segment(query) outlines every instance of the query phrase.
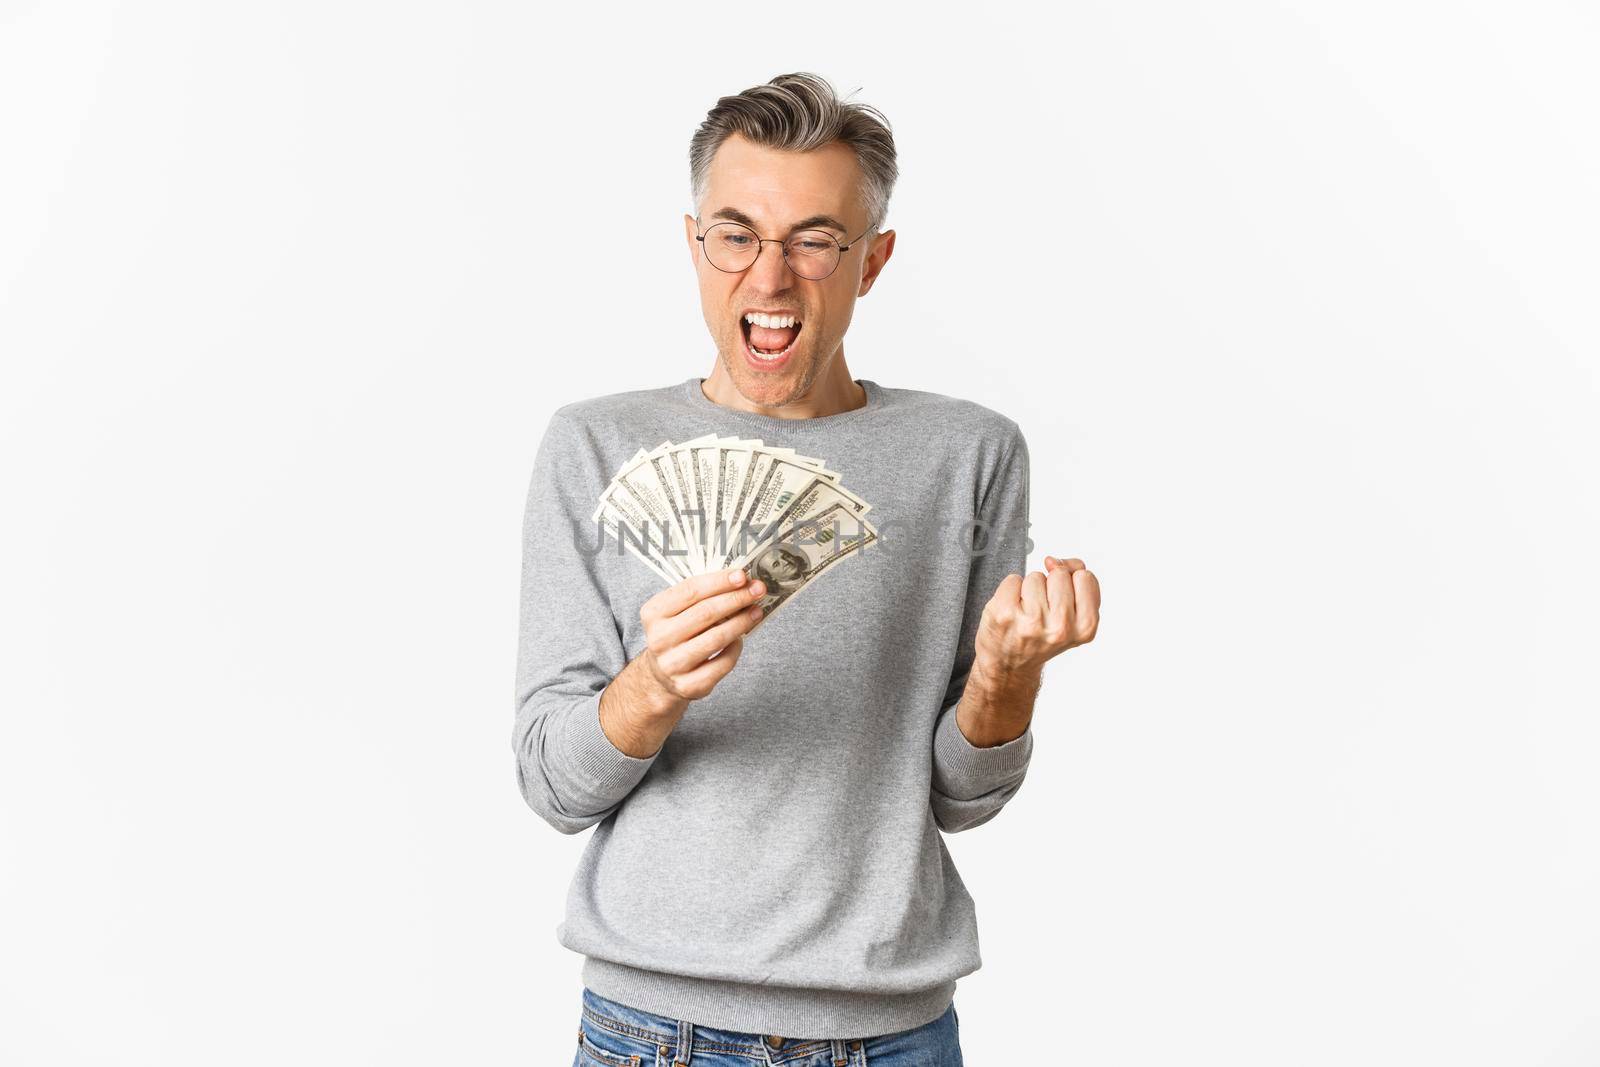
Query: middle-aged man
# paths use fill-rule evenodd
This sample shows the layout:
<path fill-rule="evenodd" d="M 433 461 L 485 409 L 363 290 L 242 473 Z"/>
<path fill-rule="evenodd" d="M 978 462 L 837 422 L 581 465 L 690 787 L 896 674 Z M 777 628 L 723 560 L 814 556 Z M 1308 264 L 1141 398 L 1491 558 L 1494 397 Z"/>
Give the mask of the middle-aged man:
<path fill-rule="evenodd" d="M 719 100 L 690 142 L 693 216 L 685 216 L 685 236 L 717 358 L 708 377 L 574 401 L 555 410 L 538 446 L 525 515 L 514 744 L 521 795 L 542 818 L 565 834 L 595 826 L 572 879 L 558 941 L 584 957 L 575 1065 L 961 1064 L 954 986 L 981 965 L 973 903 L 941 837 L 986 823 L 1019 791 L 1033 751 L 1031 720 L 1046 661 L 1097 633 L 1099 584 L 1081 560 L 1044 556 L 1045 571 L 1028 573 L 1029 451 L 1016 421 L 972 401 L 852 377 L 842 345 L 858 299 L 870 291 L 895 248 L 895 231 L 880 232 L 898 165 L 888 123 L 873 107 L 842 103 L 823 79 L 798 72 Z M 753 441 L 820 462 L 869 505 L 879 538 L 807 581 L 804 549 L 766 553 L 764 564 L 694 571 L 657 554 L 646 567 L 631 537 L 599 538 L 595 507 L 615 473 L 666 443 L 699 439 L 731 445 Z M 605 335 L 620 345 L 665 348 L 654 326 L 621 309 Z M 760 575 L 806 587 L 775 609 Z"/>

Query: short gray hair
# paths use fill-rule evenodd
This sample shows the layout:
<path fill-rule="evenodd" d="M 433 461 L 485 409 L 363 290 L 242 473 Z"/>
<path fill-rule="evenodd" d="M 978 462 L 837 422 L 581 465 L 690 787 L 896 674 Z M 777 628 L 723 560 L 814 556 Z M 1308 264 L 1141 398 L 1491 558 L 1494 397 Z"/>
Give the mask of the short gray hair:
<path fill-rule="evenodd" d="M 757 145 L 781 150 L 810 151 L 839 140 L 853 150 L 864 176 L 861 196 L 874 232 L 882 226 L 898 171 L 894 141 L 888 120 L 880 111 L 867 104 L 842 102 L 828 81 L 815 74 L 799 72 L 777 76 L 767 83 L 718 100 L 692 138 L 689 152 L 692 201 L 697 212 L 703 208 L 712 159 L 723 142 L 735 132 Z"/>

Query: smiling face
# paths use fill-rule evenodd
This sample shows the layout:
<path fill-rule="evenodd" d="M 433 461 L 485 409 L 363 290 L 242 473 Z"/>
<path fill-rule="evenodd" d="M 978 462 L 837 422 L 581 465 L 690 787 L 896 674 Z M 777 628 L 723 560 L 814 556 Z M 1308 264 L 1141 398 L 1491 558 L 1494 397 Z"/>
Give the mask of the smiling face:
<path fill-rule="evenodd" d="M 893 232 L 862 236 L 870 223 L 861 199 L 862 173 L 852 149 L 838 141 L 806 153 L 765 148 L 733 133 L 720 145 L 711 163 L 698 227 L 693 216 L 685 216 L 686 234 L 695 265 L 705 321 L 718 349 L 720 365 L 740 393 L 752 404 L 775 408 L 806 398 L 838 357 L 842 368 L 842 344 L 857 298 L 869 291 L 893 247 Z M 754 264 L 740 273 L 727 273 L 708 263 L 697 235 L 724 220 L 746 223 L 761 238 L 785 240 L 799 229 L 824 231 L 848 247 L 831 275 L 819 281 L 799 277 L 789 266 L 778 243 L 763 243 Z M 749 311 L 794 317 L 792 329 L 756 330 L 756 347 L 787 348 L 771 359 L 750 350 Z"/>

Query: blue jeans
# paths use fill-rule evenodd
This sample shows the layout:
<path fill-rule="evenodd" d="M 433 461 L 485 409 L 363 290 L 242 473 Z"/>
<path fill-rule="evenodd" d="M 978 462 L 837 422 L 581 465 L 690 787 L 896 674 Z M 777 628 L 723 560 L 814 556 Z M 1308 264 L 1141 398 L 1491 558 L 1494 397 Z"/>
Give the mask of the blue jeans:
<path fill-rule="evenodd" d="M 584 987 L 574 1067 L 770 1067 L 963 1067 L 958 1021 L 953 1001 L 942 1016 L 920 1027 L 866 1038 L 799 1038 L 716 1029 L 639 1010 L 600 996 Z"/>

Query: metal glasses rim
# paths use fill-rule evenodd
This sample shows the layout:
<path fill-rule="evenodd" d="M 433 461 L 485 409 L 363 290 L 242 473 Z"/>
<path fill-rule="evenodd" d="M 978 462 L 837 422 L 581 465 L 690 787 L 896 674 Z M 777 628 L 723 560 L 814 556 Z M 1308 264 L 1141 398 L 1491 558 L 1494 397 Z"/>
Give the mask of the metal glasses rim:
<path fill-rule="evenodd" d="M 751 227 L 731 220 L 722 220 L 704 228 L 695 238 L 704 246 L 705 235 L 718 226 L 732 226 L 747 230 L 754 236 L 757 242 L 757 254 L 747 266 L 734 270 L 727 270 L 717 265 L 708 254 L 707 260 L 714 268 L 724 273 L 741 273 L 753 266 L 759 256 L 759 248 L 766 243 L 779 243 L 785 263 L 793 270 L 787 245 L 793 234 L 783 239 L 763 238 Z M 835 243 L 839 253 L 833 265 L 827 273 L 817 278 L 808 278 L 807 280 L 824 280 L 835 272 L 845 253 L 867 236 L 875 227 L 869 225 L 868 229 L 847 243 L 840 242 L 830 234 L 820 229 L 811 229 L 799 231 L 821 233 Z M 697 227 L 702 221 L 696 216 Z M 807 276 L 794 272 L 803 279 Z"/>

